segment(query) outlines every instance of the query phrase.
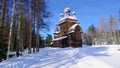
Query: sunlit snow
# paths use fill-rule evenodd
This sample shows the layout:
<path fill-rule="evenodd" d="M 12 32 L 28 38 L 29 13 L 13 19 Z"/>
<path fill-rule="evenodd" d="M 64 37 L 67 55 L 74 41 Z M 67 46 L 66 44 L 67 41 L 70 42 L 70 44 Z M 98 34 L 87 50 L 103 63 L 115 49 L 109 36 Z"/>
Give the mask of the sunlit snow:
<path fill-rule="evenodd" d="M 11 59 L 0 63 L 0 68 L 119 68 L 120 62 L 119 57 L 120 59 L 120 46 L 118 45 L 97 45 L 95 46 L 84 46 L 81 48 L 74 48 L 70 47 L 66 48 L 41 48 L 39 53 L 31 54 L 27 54 L 25 53 L 24 55 L 17 58 L 11 58 Z"/>

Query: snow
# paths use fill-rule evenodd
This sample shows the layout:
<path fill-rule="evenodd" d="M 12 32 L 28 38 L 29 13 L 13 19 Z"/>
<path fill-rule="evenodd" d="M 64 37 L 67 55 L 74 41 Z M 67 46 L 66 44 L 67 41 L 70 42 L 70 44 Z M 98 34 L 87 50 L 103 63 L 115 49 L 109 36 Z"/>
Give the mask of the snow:
<path fill-rule="evenodd" d="M 68 19 L 72 19 L 77 20 L 77 18 L 73 16 L 66 16 L 60 19 L 60 21 L 61 21 L 68 18 Z"/>
<path fill-rule="evenodd" d="M 53 45 L 53 42 L 51 42 L 50 45 Z"/>
<path fill-rule="evenodd" d="M 61 33 L 59 32 L 53 32 L 56 33 Z"/>
<path fill-rule="evenodd" d="M 52 41 L 54 41 L 64 39 L 68 37 L 66 36 L 62 36 L 64 37 L 57 38 Z"/>
<path fill-rule="evenodd" d="M 76 31 L 69 31 L 71 32 L 67 32 L 70 33 L 74 33 Z"/>
<path fill-rule="evenodd" d="M 74 25 L 70 27 L 68 31 L 75 31 L 76 26 L 79 26 L 79 24 L 74 24 Z"/>
<path fill-rule="evenodd" d="M 120 56 L 120 45 L 101 45 L 87 46 L 85 45 L 81 48 L 74 48 L 70 47 L 64 48 L 51 48 L 49 47 L 45 48 L 41 48 L 40 51 L 41 52 L 29 54 L 25 53 L 21 56 L 17 58 L 11 58 L 11 59 L 0 63 L 0 68 L 119 68 L 120 62 L 119 58 Z"/>

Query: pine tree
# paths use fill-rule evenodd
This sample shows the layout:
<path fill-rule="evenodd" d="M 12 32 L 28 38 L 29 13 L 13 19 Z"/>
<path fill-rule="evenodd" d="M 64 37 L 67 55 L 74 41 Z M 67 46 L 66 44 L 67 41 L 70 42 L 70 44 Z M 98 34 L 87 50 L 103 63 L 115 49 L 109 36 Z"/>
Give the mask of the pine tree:
<path fill-rule="evenodd" d="M 50 46 L 50 44 L 52 41 L 52 36 L 48 34 L 46 38 L 46 42 L 47 46 Z"/>
<path fill-rule="evenodd" d="M 0 27 L 3 32 L 4 23 L 5 19 L 5 12 L 6 0 L 2 0 L 2 11 L 1 18 Z"/>
<path fill-rule="evenodd" d="M 50 24 L 48 24 L 44 21 L 44 17 L 45 18 L 49 17 L 49 13 L 50 12 L 46 11 L 46 4 L 45 0 L 0 0 L 0 10 L 3 10 L 0 13 L 1 17 L 0 22 L 0 45 L 1 43 L 0 48 L 0 57 L 1 55 L 0 60 L 3 58 L 6 59 L 6 56 L 8 60 L 9 56 L 9 52 L 12 51 L 16 51 L 18 57 L 21 50 L 22 52 L 24 48 L 28 48 L 29 49 L 29 53 L 31 53 L 31 47 L 34 47 L 34 53 L 35 51 L 35 46 L 38 53 L 40 45 L 41 44 L 43 44 L 44 40 L 42 39 L 41 41 L 40 34 L 40 30 L 42 30 L 43 28 L 43 30 L 47 28 L 48 30 L 48 27 L 46 27 Z M 33 42 L 34 44 L 34 45 L 32 44 Z M 23 6 L 25 7 L 22 7 Z M 29 12 L 30 11 L 32 12 Z"/>
<path fill-rule="evenodd" d="M 31 52 L 32 40 L 32 13 L 30 13 L 30 17 L 29 21 L 30 19 L 29 24 L 30 22 L 29 31 L 30 29 L 29 33 L 30 35 L 29 44 L 28 51 L 29 49 L 28 53 L 30 54 Z"/>
<path fill-rule="evenodd" d="M 96 28 L 93 24 L 88 28 L 87 32 L 88 42 L 88 44 L 92 45 L 90 44 L 95 44 L 95 40 L 94 42 L 96 32 Z"/>
<path fill-rule="evenodd" d="M 2 61 L 2 59 L 6 59 L 6 47 L 5 49 L 6 44 L 5 41 L 6 43 L 4 32 L 4 30 L 5 26 L 4 28 L 5 16 L 5 12 L 6 0 L 2 0 L 0 6 L 1 7 L 0 10 L 2 10 L 1 14 L 0 12 L 1 17 L 0 22 L 0 61 Z"/>
<path fill-rule="evenodd" d="M 31 0 L 31 9 L 33 17 L 33 44 L 34 42 L 33 47 L 33 52 L 35 52 L 35 47 L 38 52 L 39 44 L 39 34 L 40 34 L 39 30 L 43 28 L 44 30 L 48 24 L 42 19 L 45 18 L 49 17 L 49 13 L 50 12 L 46 11 L 46 5 L 45 0 Z M 36 29 L 36 33 L 35 31 Z"/>

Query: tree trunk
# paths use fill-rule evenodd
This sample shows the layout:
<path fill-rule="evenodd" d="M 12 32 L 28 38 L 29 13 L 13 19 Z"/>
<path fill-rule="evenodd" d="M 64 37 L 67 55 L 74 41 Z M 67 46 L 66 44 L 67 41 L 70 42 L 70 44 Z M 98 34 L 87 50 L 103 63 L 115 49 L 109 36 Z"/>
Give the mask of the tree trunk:
<path fill-rule="evenodd" d="M 2 0 L 2 13 L 1 17 L 0 28 L 3 27 L 4 27 L 5 15 L 5 8 L 6 0 Z"/>
<path fill-rule="evenodd" d="M 29 27 L 30 31 L 30 35 L 29 44 L 28 51 L 29 49 L 28 53 L 30 54 L 31 52 L 31 48 L 32 36 L 32 13 L 30 13 L 30 27 L 29 25 L 30 29 Z"/>
<path fill-rule="evenodd" d="M 0 40 L 2 40 L 2 42 L 0 43 L 3 48 L 5 42 L 6 42 L 5 38 L 5 25 L 4 27 L 5 19 L 5 10 L 6 4 L 6 0 L 2 0 L 2 12 L 0 22 L 0 35 L 2 36 Z M 5 40 L 5 41 L 4 41 L 4 40 Z"/>
<path fill-rule="evenodd" d="M 29 13 L 29 0 L 27 0 L 27 4 L 28 16 L 28 26 L 29 24 L 28 29 L 29 31 L 28 35 L 29 33 L 28 38 L 28 44 L 29 42 L 28 47 L 28 53 L 31 54 L 31 44 L 32 40 L 31 42 L 32 36 L 32 13 Z M 30 14 L 30 15 L 29 16 L 29 14 Z"/>
<path fill-rule="evenodd" d="M 36 23 L 36 30 L 37 28 L 36 33 L 37 31 L 36 36 L 36 52 L 39 52 L 39 34 L 40 22 L 39 9 L 40 5 L 39 7 L 39 1 L 37 0 L 36 3 L 37 7 L 36 5 L 37 8 L 35 9 L 36 11 L 36 15 L 37 13 L 36 18 L 37 22 Z"/>
<path fill-rule="evenodd" d="M 13 1 L 12 14 L 11 20 L 10 29 L 9 38 L 8 45 L 7 58 L 8 60 L 9 58 L 10 46 L 11 45 L 12 37 L 12 32 L 13 28 L 12 30 L 14 20 L 15 8 L 16 0 L 13 0 Z"/>
<path fill-rule="evenodd" d="M 17 50 L 16 55 L 17 53 L 17 57 L 19 57 L 20 45 L 20 30 L 21 18 L 22 14 L 21 16 L 22 12 L 22 0 L 19 0 L 19 15 L 18 28 L 18 34 L 17 38 L 18 42 Z"/>
<path fill-rule="evenodd" d="M 33 34 L 34 32 L 33 38 L 34 36 L 33 41 L 33 53 L 35 53 L 36 43 L 36 35 L 35 30 L 36 26 L 35 28 L 36 25 L 35 20 L 35 1 L 37 0 L 35 0 L 33 4 L 34 4 L 34 9 L 33 7 L 34 11 L 33 9 L 33 16 L 34 20 L 33 23 L 34 21 L 33 28 Z"/>
<path fill-rule="evenodd" d="M 39 27 L 37 27 L 37 31 L 36 42 L 36 52 L 39 52 Z"/>

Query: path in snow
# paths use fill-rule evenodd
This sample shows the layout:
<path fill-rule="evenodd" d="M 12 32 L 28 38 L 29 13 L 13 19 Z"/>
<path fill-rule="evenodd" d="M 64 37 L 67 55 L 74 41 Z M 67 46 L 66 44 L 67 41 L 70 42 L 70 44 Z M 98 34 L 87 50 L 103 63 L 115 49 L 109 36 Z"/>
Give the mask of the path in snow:
<path fill-rule="evenodd" d="M 66 48 L 45 48 L 41 49 L 39 53 L 33 54 L 25 54 L 22 56 L 18 58 L 9 60 L 9 61 L 0 63 L 0 68 L 99 68 L 97 67 L 104 68 L 113 68 L 113 66 L 117 68 L 118 66 L 111 65 L 108 61 L 107 63 L 108 60 L 113 59 L 120 57 L 120 53 L 116 48 L 112 49 L 111 49 L 107 46 L 108 47 L 104 46 L 97 46 L 93 47 L 87 46 L 85 46 L 81 48 L 70 48 L 72 47 Z M 116 58 L 112 58 L 113 53 L 115 54 L 114 57 Z M 118 60 L 117 65 L 119 65 L 120 61 L 119 62 Z M 119 56 L 115 57 L 117 53 L 117 55 Z M 107 60 L 104 59 L 108 58 L 107 59 Z M 115 62 L 114 64 L 116 64 Z M 119 47 L 120 49 L 120 46 Z"/>

